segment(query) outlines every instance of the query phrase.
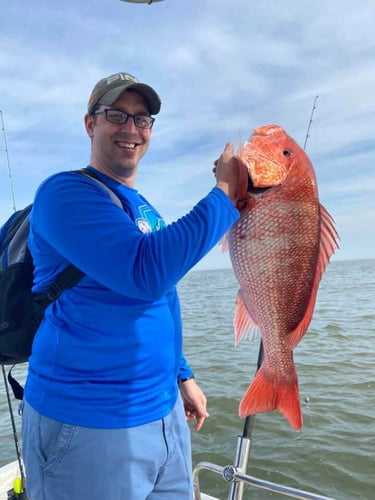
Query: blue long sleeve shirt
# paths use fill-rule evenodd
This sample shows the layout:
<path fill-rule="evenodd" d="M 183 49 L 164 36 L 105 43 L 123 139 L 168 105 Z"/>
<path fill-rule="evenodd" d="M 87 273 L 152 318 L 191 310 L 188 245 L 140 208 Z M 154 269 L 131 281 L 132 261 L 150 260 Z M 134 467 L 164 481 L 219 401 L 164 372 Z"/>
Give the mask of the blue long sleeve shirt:
<path fill-rule="evenodd" d="M 84 278 L 72 288 L 64 291 L 58 299 L 48 307 L 34 340 L 24 397 L 42 415 L 75 425 L 102 428 L 133 427 L 164 417 L 173 409 L 178 393 L 177 380 L 193 374 L 183 355 L 181 314 L 176 284 L 219 240 L 238 218 L 239 213 L 224 193 L 216 187 L 186 215 L 168 226 L 159 214 L 137 190 L 130 188 L 95 170 L 96 175 L 120 198 L 125 210 L 115 205 L 107 191 L 94 180 L 72 172 L 62 172 L 47 179 L 37 191 L 32 211 L 29 244 L 35 267 L 33 292 L 42 292 L 54 281 L 58 275 L 70 262 L 85 273 Z"/>

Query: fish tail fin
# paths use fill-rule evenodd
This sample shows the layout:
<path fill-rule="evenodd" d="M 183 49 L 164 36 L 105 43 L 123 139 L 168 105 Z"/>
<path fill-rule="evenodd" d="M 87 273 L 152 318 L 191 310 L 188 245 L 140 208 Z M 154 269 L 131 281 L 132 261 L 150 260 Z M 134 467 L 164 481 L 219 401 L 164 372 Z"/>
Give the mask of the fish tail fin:
<path fill-rule="evenodd" d="M 259 413 L 277 410 L 283 414 L 293 428 L 297 430 L 301 429 L 303 424 L 300 403 L 297 376 L 295 370 L 290 383 L 282 385 L 270 379 L 265 376 L 265 370 L 261 367 L 258 371 L 253 381 L 247 390 L 241 401 L 239 409 L 239 415 L 242 418 Z"/>

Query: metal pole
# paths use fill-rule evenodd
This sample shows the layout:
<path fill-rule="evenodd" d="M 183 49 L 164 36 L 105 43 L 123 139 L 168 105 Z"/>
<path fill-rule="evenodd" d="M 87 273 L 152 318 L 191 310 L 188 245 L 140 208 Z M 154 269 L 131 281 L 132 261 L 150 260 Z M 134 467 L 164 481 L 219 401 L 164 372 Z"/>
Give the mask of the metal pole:
<path fill-rule="evenodd" d="M 238 436 L 237 446 L 234 463 L 234 467 L 237 472 L 245 474 L 247 468 L 251 446 L 251 436 L 254 423 L 255 415 L 251 415 L 245 418 L 242 436 Z M 228 500 L 242 500 L 243 494 L 244 483 L 239 481 L 232 481 L 228 497 Z M 263 344 L 261 340 L 259 351 L 256 371 L 258 371 L 262 363 L 264 355 Z"/>

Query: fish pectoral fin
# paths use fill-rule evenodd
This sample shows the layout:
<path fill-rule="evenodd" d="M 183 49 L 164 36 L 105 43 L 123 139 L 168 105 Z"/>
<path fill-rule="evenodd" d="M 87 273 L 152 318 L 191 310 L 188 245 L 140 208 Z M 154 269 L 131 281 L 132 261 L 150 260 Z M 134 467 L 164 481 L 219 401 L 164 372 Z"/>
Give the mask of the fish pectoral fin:
<path fill-rule="evenodd" d="M 293 428 L 297 430 L 301 430 L 303 423 L 299 395 L 298 382 L 296 372 L 292 378 L 291 383 L 283 384 L 277 382 L 265 376 L 262 366 L 258 371 L 253 381 L 247 390 L 241 401 L 239 408 L 239 416 L 242 418 L 259 413 L 267 412 L 277 410 L 283 414 Z"/>
<path fill-rule="evenodd" d="M 255 338 L 259 337 L 260 333 L 259 327 L 250 315 L 246 307 L 240 290 L 237 295 L 235 306 L 234 321 L 235 345 L 236 347 L 241 340 L 246 340 Z"/>
<path fill-rule="evenodd" d="M 317 271 L 318 281 L 319 282 L 322 275 L 330 259 L 330 258 L 339 247 L 338 243 L 339 239 L 339 236 L 335 228 L 333 219 L 324 206 L 320 204 L 320 220 L 321 224 L 320 245 L 318 267 Z"/>

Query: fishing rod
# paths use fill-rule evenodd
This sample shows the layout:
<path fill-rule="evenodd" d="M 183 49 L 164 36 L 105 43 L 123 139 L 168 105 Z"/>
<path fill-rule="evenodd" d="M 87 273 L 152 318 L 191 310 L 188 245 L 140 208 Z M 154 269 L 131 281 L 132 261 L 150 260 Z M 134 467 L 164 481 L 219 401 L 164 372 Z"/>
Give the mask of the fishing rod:
<path fill-rule="evenodd" d="M 12 201 L 13 209 L 14 213 L 16 211 L 16 207 L 14 190 L 13 186 L 12 175 L 10 164 L 7 142 L 5 128 L 3 116 L 3 113 L 0 109 L 1 122 L 3 139 L 4 143 L 4 150 L 6 159 L 8 175 L 9 184 Z"/>
<path fill-rule="evenodd" d="M 310 137 L 309 133 L 313 120 L 313 118 L 314 112 L 317 106 L 316 105 L 319 95 L 316 95 L 314 101 L 308 125 L 303 148 L 305 151 L 308 139 Z"/>
<path fill-rule="evenodd" d="M 14 496 L 8 496 L 9 499 L 17 498 L 19 500 L 27 500 L 27 496 L 24 490 L 25 480 L 25 474 L 21 457 L 20 447 L 18 438 L 16 425 L 14 415 L 6 372 L 4 365 L 1 365 L 5 389 L 8 408 L 10 417 L 13 436 L 17 459 L 20 472 L 20 481 L 16 478 L 13 491 Z M 1 124 L 7 168 L 9 185 L 14 213 L 16 211 L 16 207 L 11 168 L 10 163 L 3 114 L 2 110 L 0 110 Z"/>

